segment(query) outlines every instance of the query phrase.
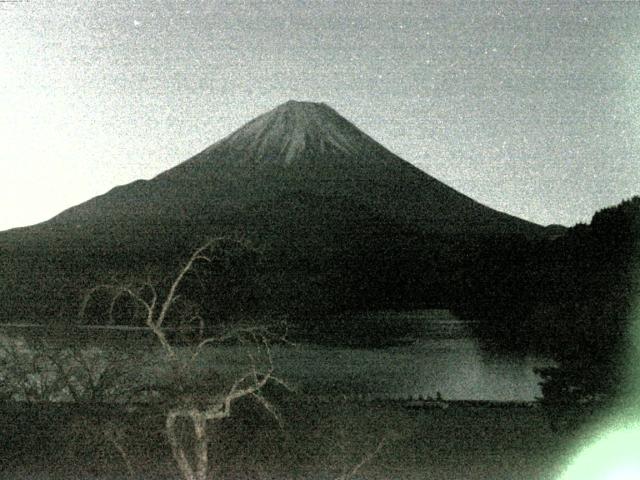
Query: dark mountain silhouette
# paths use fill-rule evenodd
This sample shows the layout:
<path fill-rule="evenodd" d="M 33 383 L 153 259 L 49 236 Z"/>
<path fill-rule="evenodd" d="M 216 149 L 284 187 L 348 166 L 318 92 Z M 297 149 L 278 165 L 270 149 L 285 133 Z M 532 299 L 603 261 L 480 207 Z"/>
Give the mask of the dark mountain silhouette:
<path fill-rule="evenodd" d="M 252 239 L 264 252 L 263 272 L 271 302 L 284 310 L 314 308 L 325 309 L 366 308 L 374 302 L 387 306 L 418 302 L 446 303 L 447 279 L 454 274 L 456 262 L 463 261 L 466 247 L 477 237 L 532 236 L 544 234 L 542 227 L 491 209 L 459 193 L 396 156 L 324 104 L 290 101 L 260 116 L 192 158 L 150 180 L 135 181 L 69 209 L 41 224 L 0 234 L 1 281 L 7 292 L 0 313 L 3 320 L 70 315 L 82 289 L 109 272 L 135 273 L 152 263 L 162 269 L 172 269 L 182 256 L 208 236 L 234 235 Z"/>
<path fill-rule="evenodd" d="M 81 224 L 102 224 L 111 221 L 196 223 L 205 220 L 226 220 L 235 216 L 279 215 L 290 219 L 310 203 L 315 210 L 320 204 L 333 203 L 337 213 L 389 218 L 431 232 L 534 232 L 537 226 L 508 215 L 494 211 L 453 190 L 395 155 L 363 133 L 325 104 L 290 101 L 255 119 L 194 157 L 148 181 L 133 182 L 64 212 L 48 222 L 49 226 Z M 351 206 L 352 212 L 344 212 L 344 203 Z"/>

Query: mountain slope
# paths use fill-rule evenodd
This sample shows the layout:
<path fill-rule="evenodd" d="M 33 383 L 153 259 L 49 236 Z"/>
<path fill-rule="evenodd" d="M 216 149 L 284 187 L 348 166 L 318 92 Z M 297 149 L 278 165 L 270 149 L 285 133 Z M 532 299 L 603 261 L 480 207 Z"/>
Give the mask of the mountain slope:
<path fill-rule="evenodd" d="M 325 104 L 290 101 L 257 118 L 194 157 L 148 181 L 133 182 L 64 212 L 50 221 L 50 225 L 105 222 L 105 218 L 138 221 L 201 221 L 205 218 L 219 219 L 270 204 L 303 192 L 316 195 L 326 201 L 345 199 L 382 214 L 414 224 L 420 229 L 435 232 L 536 232 L 538 226 L 488 208 L 455 191 L 401 159 L 370 138 Z"/>
<path fill-rule="evenodd" d="M 459 193 L 396 156 L 323 103 L 288 102 L 260 116 L 192 158 L 150 180 L 130 183 L 65 211 L 45 223 L 0 234 L 1 283 L 14 283 L 20 295 L 9 294 L 0 316 L 42 317 L 43 312 L 70 312 L 79 292 L 109 272 L 134 273 L 153 263 L 167 270 L 206 236 L 237 235 L 251 239 L 264 250 L 266 282 L 283 310 L 289 310 L 291 300 L 301 309 L 317 304 L 324 308 L 367 308 L 374 298 L 385 304 L 403 304 L 425 298 L 441 298 L 453 266 L 476 237 L 542 234 L 543 228 L 489 208 Z"/>

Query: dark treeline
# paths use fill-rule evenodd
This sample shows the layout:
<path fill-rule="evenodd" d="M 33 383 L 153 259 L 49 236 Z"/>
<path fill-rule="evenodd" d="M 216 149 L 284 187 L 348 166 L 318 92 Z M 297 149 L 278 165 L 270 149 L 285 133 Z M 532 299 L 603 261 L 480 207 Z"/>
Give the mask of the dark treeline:
<path fill-rule="evenodd" d="M 563 398 L 610 393 L 623 384 L 625 346 L 629 339 L 631 309 L 639 294 L 638 277 L 640 262 L 640 196 L 613 207 L 604 209 L 594 215 L 590 224 L 580 224 L 545 239 L 530 239 L 513 237 L 508 241 L 488 241 L 480 247 L 461 275 L 460 297 L 457 301 L 457 313 L 464 318 L 482 320 L 477 332 L 488 347 L 519 352 L 546 352 L 559 362 L 560 368 L 542 370 L 544 396 L 550 398 Z"/>

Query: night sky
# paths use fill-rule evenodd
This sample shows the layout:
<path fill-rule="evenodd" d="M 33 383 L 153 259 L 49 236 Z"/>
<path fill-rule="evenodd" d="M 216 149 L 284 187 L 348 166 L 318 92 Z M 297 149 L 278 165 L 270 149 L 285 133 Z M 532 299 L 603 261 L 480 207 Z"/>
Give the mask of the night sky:
<path fill-rule="evenodd" d="M 64 209 L 126 182 L 154 176 L 191 156 L 258 115 L 289 99 L 324 101 L 392 151 L 451 186 L 489 206 L 542 224 L 587 222 L 594 211 L 640 193 L 640 3 L 634 2 L 432 2 L 258 2 L 88 0 L 0 1 L 0 229 L 43 221 Z"/>

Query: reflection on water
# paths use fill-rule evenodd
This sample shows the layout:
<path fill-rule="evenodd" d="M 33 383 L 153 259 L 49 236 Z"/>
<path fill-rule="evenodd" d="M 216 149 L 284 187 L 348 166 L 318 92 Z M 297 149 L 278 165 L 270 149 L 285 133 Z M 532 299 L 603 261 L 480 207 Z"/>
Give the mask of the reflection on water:
<path fill-rule="evenodd" d="M 485 352 L 472 334 L 470 322 L 459 321 L 450 311 L 434 309 L 398 312 L 371 312 L 336 316 L 318 323 L 316 338 L 328 339 L 334 346 L 305 345 L 293 356 L 284 351 L 279 361 L 286 374 L 297 379 L 308 390 L 317 391 L 336 390 L 342 393 L 371 395 L 378 397 L 435 397 L 439 391 L 445 399 L 491 400 L 500 401 L 530 401 L 541 395 L 538 376 L 534 374 L 534 367 L 550 366 L 553 362 L 541 356 L 521 356 Z M 388 345 L 381 348 L 372 348 L 371 345 Z"/>
<path fill-rule="evenodd" d="M 387 347 L 348 346 L 351 342 L 301 343 L 297 346 L 273 346 L 273 353 L 278 375 L 299 388 L 302 392 L 314 394 L 340 393 L 379 398 L 400 398 L 435 397 L 439 393 L 446 399 L 492 400 L 499 401 L 530 401 L 540 396 L 539 379 L 534 373 L 534 367 L 548 366 L 553 362 L 543 357 L 488 354 L 482 350 L 478 341 L 472 337 L 467 324 L 460 322 L 444 309 L 423 311 L 368 314 L 364 317 L 346 316 L 323 323 L 343 340 L 355 339 L 359 332 L 371 332 L 382 323 L 389 322 L 398 334 L 398 339 L 390 338 Z M 149 352 L 154 340 L 141 329 L 118 328 L 76 332 L 77 338 L 73 335 L 56 336 L 57 341 L 84 348 L 94 345 L 147 355 L 157 355 Z M 233 374 L 241 366 L 237 359 L 245 356 L 239 347 L 226 346 L 210 351 L 203 360 L 203 367 Z M 29 337 L 42 335 L 42 330 L 4 326 L 0 333 Z M 330 337 L 325 330 L 323 338 Z M 368 338 L 362 333 L 360 340 Z"/>
<path fill-rule="evenodd" d="M 540 396 L 539 379 L 533 372 L 533 367 L 549 365 L 550 361 L 541 357 L 510 357 L 502 355 L 484 355 L 475 339 L 469 337 L 446 339 L 421 339 L 410 345 L 371 349 L 355 349 L 343 347 L 310 346 L 304 345 L 294 351 L 288 348 L 276 350 L 276 359 L 281 375 L 300 385 L 304 391 L 319 393 L 337 391 L 347 394 L 359 394 L 381 397 L 402 398 L 436 396 L 439 391 L 445 399 L 478 399 L 502 401 L 510 400 L 529 401 Z"/>

